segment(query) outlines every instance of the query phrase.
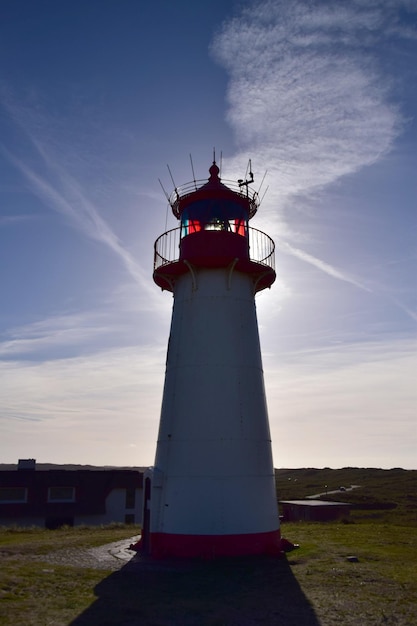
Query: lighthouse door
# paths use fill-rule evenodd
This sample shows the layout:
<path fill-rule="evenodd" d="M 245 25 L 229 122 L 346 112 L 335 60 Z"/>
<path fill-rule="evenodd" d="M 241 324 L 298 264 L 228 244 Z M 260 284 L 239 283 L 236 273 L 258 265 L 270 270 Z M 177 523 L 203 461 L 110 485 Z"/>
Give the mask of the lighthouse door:
<path fill-rule="evenodd" d="M 148 476 L 145 479 L 144 491 L 143 506 L 143 518 L 141 538 L 141 548 L 143 554 L 149 554 L 150 550 L 150 511 L 151 489 L 151 480 Z"/>

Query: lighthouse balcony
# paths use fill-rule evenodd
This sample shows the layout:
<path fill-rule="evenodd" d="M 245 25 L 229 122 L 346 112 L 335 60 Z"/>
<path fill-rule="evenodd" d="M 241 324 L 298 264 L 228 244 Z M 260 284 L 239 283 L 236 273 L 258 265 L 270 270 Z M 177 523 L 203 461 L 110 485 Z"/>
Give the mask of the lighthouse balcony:
<path fill-rule="evenodd" d="M 164 290 L 174 291 L 175 279 L 188 272 L 190 267 L 211 269 L 232 267 L 237 271 L 250 275 L 253 281 L 255 293 L 271 286 L 275 279 L 275 245 L 272 239 L 263 232 L 251 227 L 245 226 L 244 230 L 235 232 L 226 229 L 221 225 L 212 224 L 207 228 L 193 232 L 188 231 L 184 237 L 184 228 L 179 227 L 166 232 L 155 241 L 154 270 L 153 279 Z"/>

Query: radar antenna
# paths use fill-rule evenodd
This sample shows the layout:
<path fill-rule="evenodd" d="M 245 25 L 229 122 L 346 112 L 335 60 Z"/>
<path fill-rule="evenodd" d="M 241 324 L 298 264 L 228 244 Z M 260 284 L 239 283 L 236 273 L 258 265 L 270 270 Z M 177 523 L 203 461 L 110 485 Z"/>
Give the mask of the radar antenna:
<path fill-rule="evenodd" d="M 254 182 L 254 176 L 252 170 L 251 158 L 249 160 L 245 176 L 245 180 L 243 179 L 239 179 L 238 182 L 239 188 L 246 187 L 246 195 L 248 195 L 248 185 Z M 249 178 L 247 177 L 248 171 L 249 169 Z"/>

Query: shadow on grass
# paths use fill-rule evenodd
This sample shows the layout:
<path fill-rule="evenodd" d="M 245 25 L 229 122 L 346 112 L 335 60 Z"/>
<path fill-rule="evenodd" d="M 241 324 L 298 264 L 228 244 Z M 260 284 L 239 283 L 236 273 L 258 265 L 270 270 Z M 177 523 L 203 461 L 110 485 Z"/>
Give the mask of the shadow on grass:
<path fill-rule="evenodd" d="M 151 562 L 143 560 L 138 556 L 117 572 L 100 582 L 95 589 L 97 600 L 71 623 L 72 626 L 118 625 L 123 626 L 145 625 L 154 626 L 250 626 L 257 624 L 293 626 L 319 626 L 319 622 L 311 606 L 302 591 L 286 559 L 262 558 L 247 558 L 209 562 Z"/>

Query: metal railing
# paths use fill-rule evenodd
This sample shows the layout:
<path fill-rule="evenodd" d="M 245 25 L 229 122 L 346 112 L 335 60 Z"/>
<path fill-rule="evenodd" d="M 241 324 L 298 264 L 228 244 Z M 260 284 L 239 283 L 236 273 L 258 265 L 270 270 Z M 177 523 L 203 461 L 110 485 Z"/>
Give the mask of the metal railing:
<path fill-rule="evenodd" d="M 181 228 L 177 226 L 177 228 L 167 231 L 163 234 L 155 241 L 154 248 L 155 252 L 154 257 L 154 270 L 167 264 L 175 262 L 179 260 L 180 250 L 180 234 Z"/>
<path fill-rule="evenodd" d="M 262 264 L 275 270 L 275 242 L 264 232 L 248 226 L 249 244 L 249 259 L 254 262 Z M 167 264 L 179 261 L 180 254 L 181 226 L 166 232 L 157 239 L 154 246 L 155 251 L 154 262 L 154 271 Z"/>
<path fill-rule="evenodd" d="M 191 181 L 175 188 L 168 199 L 174 214 L 179 218 L 179 206 L 180 200 L 189 195 L 194 193 L 203 187 L 207 183 L 207 179 Z M 250 207 L 249 216 L 251 217 L 255 214 L 260 202 L 258 193 L 249 188 L 247 184 L 240 186 L 238 182 L 231 180 L 225 180 L 221 179 L 221 183 L 239 196 L 248 200 Z"/>
<path fill-rule="evenodd" d="M 267 266 L 275 270 L 275 244 L 272 238 L 262 231 L 251 227 L 248 228 L 249 236 L 249 250 L 250 260 Z"/>

